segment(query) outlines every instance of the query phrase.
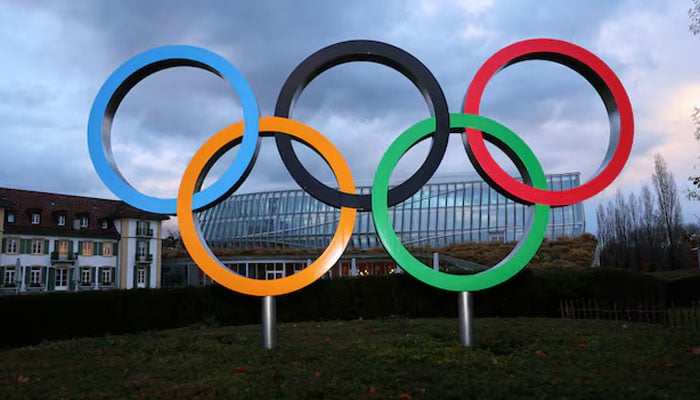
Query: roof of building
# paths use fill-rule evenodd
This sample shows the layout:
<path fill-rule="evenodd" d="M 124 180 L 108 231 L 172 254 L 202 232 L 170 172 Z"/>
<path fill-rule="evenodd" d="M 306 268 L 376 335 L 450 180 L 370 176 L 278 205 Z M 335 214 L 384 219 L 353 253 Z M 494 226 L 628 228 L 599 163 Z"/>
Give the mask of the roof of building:
<path fill-rule="evenodd" d="M 62 194 L 6 188 L 0 188 L 0 205 L 7 210 L 4 227 L 5 233 L 68 236 L 102 237 L 117 238 L 119 235 L 113 223 L 114 219 L 131 218 L 151 220 L 166 220 L 168 216 L 146 212 L 130 206 L 122 201 Z M 32 221 L 33 214 L 40 214 L 39 222 Z M 82 222 L 84 217 L 87 217 L 87 227 Z M 9 222 L 10 214 L 14 216 L 14 222 Z M 103 228 L 103 222 L 107 222 L 107 227 Z"/>

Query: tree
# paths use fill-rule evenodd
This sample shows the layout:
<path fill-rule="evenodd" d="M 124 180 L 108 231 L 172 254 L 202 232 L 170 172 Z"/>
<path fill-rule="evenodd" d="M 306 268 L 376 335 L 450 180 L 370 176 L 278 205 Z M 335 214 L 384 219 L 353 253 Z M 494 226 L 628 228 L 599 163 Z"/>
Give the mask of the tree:
<path fill-rule="evenodd" d="M 700 33 L 700 0 L 693 0 L 693 5 L 688 11 L 691 22 L 689 26 L 689 29 L 692 34 L 696 35 Z M 700 140 L 700 108 L 694 107 L 691 117 L 695 127 L 694 135 L 696 140 Z M 687 179 L 697 188 L 700 189 L 700 176 L 692 176 Z M 696 190 L 691 190 L 687 192 L 688 198 L 698 200 L 700 200 L 700 193 Z"/>
<path fill-rule="evenodd" d="M 658 253 L 655 248 L 656 244 L 661 242 L 658 228 L 654 195 L 650 189 L 648 184 L 644 184 L 642 188 L 641 197 L 641 213 L 639 226 L 640 230 L 640 238 L 639 240 L 641 248 L 642 259 L 646 261 L 651 268 L 660 264 Z"/>
<path fill-rule="evenodd" d="M 688 10 L 688 14 L 690 18 L 691 22 L 689 26 L 689 29 L 692 34 L 697 35 L 700 31 L 700 0 L 693 0 L 693 6 Z"/>
<path fill-rule="evenodd" d="M 672 268 L 677 262 L 678 251 L 682 234 L 681 207 L 674 178 L 661 154 L 657 153 L 654 158 L 655 171 L 652 177 L 652 181 L 656 192 L 658 205 L 658 213 L 660 220 L 660 227 L 664 235 L 664 239 L 666 248 L 668 267 Z"/>
<path fill-rule="evenodd" d="M 633 253 L 633 257 L 631 260 L 632 269 L 640 269 L 641 265 L 641 245 L 640 241 L 641 233 L 641 225 L 639 207 L 636 195 L 634 193 L 630 193 L 627 204 L 629 208 L 629 241 L 631 252 Z"/>
<path fill-rule="evenodd" d="M 646 271 L 658 268 L 668 269 L 687 266 L 689 248 L 687 244 L 685 230 L 682 225 L 680 201 L 674 178 L 662 156 L 658 153 L 654 158 L 655 171 L 652 177 L 653 191 L 647 183 L 643 186 L 640 194 L 631 193 L 626 198 L 619 189 L 614 198 L 606 204 L 599 204 L 596 213 L 600 249 L 599 254 L 600 265 L 633 270 Z"/>

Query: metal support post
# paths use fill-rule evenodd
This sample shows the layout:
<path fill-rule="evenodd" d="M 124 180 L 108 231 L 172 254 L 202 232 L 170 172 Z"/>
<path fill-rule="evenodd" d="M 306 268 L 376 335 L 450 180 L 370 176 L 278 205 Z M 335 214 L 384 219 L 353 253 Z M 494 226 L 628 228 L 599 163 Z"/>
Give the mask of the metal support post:
<path fill-rule="evenodd" d="M 277 346 L 276 327 L 276 299 L 272 296 L 266 296 L 262 298 L 262 344 L 265 349 L 272 349 Z"/>
<path fill-rule="evenodd" d="M 439 261 L 439 254 L 436 252 L 434 252 L 433 255 L 433 268 L 435 271 L 439 271 L 440 270 Z"/>
<path fill-rule="evenodd" d="M 459 328 L 459 332 L 460 344 L 465 347 L 469 347 L 474 346 L 473 313 L 473 305 L 472 294 L 469 292 L 458 292 L 458 306 Z"/>

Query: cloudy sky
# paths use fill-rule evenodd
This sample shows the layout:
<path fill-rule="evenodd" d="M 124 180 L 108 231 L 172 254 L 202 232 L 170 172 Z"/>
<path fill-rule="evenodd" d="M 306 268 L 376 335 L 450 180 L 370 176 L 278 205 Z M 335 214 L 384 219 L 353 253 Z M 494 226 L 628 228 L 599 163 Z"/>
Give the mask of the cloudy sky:
<path fill-rule="evenodd" d="M 141 51 L 164 45 L 185 44 L 203 47 L 228 59 L 245 75 L 256 95 L 262 115 L 272 115 L 279 90 L 290 72 L 308 55 L 332 43 L 353 39 L 371 39 L 391 43 L 413 54 L 431 70 L 443 88 L 451 111 L 459 112 L 467 86 L 481 64 L 496 51 L 513 42 L 536 37 L 550 37 L 574 42 L 601 57 L 618 75 L 628 91 L 635 112 L 636 134 L 632 155 L 623 173 L 607 190 L 586 203 L 588 230 L 595 232 L 595 206 L 610 199 L 616 190 L 635 191 L 650 180 L 655 152 L 664 155 L 681 189 L 688 188 L 687 177 L 696 173 L 700 144 L 693 139 L 692 108 L 700 105 L 700 37 L 688 32 L 690 2 L 626 1 L 513 1 L 509 0 L 419 1 L 146 1 L 0 1 L 0 155 L 0 186 L 114 198 L 94 172 L 87 150 L 86 130 L 89 111 L 98 89 L 118 66 Z M 148 77 L 127 95 L 115 118 L 112 135 L 115 160 L 130 184 L 147 194 L 162 197 L 174 196 L 188 159 L 209 136 L 242 117 L 237 96 L 226 82 L 204 70 L 175 67 Z M 601 100 L 582 77 L 560 65 L 539 60 L 514 65 L 498 74 L 487 87 L 480 112 L 508 126 L 523 137 L 541 161 L 547 173 L 579 171 L 587 181 L 600 166 L 608 141 L 608 124 Z M 316 78 L 300 97 L 292 115 L 328 136 L 347 158 L 356 181 L 369 185 L 382 154 L 402 131 L 430 114 L 422 96 L 408 80 L 388 67 L 367 63 L 352 63 L 333 68 Z M 296 186 L 284 168 L 272 139 L 264 139 L 256 165 L 241 191 Z M 448 179 L 474 174 L 456 135 L 437 174 Z M 407 153 L 394 175 L 398 181 L 410 175 L 428 151 L 426 142 Z M 314 153 L 295 144 L 302 161 L 324 181 L 332 177 Z M 686 222 L 695 222 L 700 213 L 698 202 L 683 201 Z M 211 180 L 234 155 L 235 150 L 216 165 Z"/>

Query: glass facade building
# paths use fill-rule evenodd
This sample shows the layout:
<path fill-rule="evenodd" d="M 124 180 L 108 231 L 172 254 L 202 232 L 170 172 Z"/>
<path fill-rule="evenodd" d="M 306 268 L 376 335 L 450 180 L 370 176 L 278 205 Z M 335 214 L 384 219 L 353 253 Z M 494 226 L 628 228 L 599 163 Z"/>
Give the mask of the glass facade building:
<path fill-rule="evenodd" d="M 389 209 L 394 229 L 404 245 L 438 247 L 461 242 L 516 242 L 522 234 L 526 216 L 526 207 L 502 196 L 480 179 L 429 183 L 413 196 Z M 199 213 L 202 233 L 211 248 L 325 248 L 331 239 L 339 219 L 339 210 L 318 201 L 301 189 L 262 192 L 234 195 L 217 205 Z M 550 239 L 583 234 L 585 229 L 583 204 L 577 203 L 570 206 L 551 208 L 547 235 Z M 363 249 L 380 247 L 370 212 L 358 212 L 353 235 L 348 247 Z M 580 185 L 580 173 L 547 175 L 548 186 L 553 190 L 568 189 Z M 364 194 L 371 191 L 371 187 L 358 187 L 356 192 Z"/>

